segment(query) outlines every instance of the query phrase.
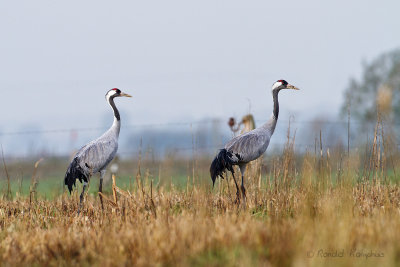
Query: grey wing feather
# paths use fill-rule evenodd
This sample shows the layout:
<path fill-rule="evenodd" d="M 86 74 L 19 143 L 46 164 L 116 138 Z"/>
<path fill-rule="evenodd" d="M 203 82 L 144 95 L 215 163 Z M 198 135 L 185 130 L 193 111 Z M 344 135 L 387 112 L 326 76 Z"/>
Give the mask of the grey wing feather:
<path fill-rule="evenodd" d="M 253 160 L 257 158 L 263 154 L 266 150 L 269 144 L 270 139 L 270 135 L 256 130 L 252 131 L 236 137 L 234 138 L 225 145 L 225 149 L 237 156 L 240 159 L 238 163 L 243 162 L 248 162 Z"/>
<path fill-rule="evenodd" d="M 93 141 L 80 149 L 77 153 L 75 157 L 78 161 L 79 166 L 86 172 L 89 176 L 106 168 L 106 167 L 111 161 L 114 157 L 117 151 L 118 147 L 118 142 L 112 139 L 108 139 L 104 140 L 99 139 L 94 141 Z"/>

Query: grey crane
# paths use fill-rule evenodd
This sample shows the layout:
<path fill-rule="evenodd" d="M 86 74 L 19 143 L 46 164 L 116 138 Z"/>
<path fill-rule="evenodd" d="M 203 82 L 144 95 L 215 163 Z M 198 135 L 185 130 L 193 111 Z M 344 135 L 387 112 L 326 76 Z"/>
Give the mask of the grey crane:
<path fill-rule="evenodd" d="M 105 98 L 113 110 L 114 116 L 114 120 L 112 126 L 101 136 L 82 147 L 76 154 L 72 160 L 66 172 L 64 180 L 65 185 L 67 185 L 70 193 L 78 178 L 81 183 L 83 182 L 83 189 L 80 198 L 80 205 L 78 210 L 78 214 L 83 201 L 85 189 L 86 189 L 90 178 L 92 175 L 98 172 L 100 173 L 100 177 L 99 192 L 102 192 L 102 185 L 107 166 L 115 156 L 118 148 L 118 139 L 121 125 L 119 112 L 114 103 L 114 98 L 119 97 L 131 97 L 130 95 L 122 92 L 117 88 L 113 88 L 106 93 Z M 100 195 L 101 204 L 103 204 L 101 196 Z"/>
<path fill-rule="evenodd" d="M 290 84 L 284 80 L 277 80 L 272 87 L 272 93 L 274 106 L 272 115 L 268 122 L 261 126 L 251 131 L 238 136 L 230 140 L 219 152 L 212 162 L 210 168 L 210 174 L 214 186 L 215 181 L 218 176 L 223 178 L 223 173 L 227 171 L 231 172 L 237 189 L 236 196 L 237 196 L 236 201 L 240 203 L 240 197 L 239 188 L 234 173 L 233 165 L 238 165 L 242 176 L 241 185 L 241 191 L 244 204 L 246 200 L 246 192 L 244 184 L 244 176 L 247 163 L 260 157 L 266 150 L 269 144 L 271 137 L 274 132 L 278 118 L 279 110 L 278 93 L 283 89 L 290 89 L 299 90 L 298 88 Z"/>

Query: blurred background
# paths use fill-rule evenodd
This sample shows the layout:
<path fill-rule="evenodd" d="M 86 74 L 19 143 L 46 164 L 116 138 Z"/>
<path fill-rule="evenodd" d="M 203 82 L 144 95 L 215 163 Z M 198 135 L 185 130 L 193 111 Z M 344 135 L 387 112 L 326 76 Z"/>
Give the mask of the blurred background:
<path fill-rule="evenodd" d="M 115 86 L 132 95 L 133 99 L 120 99 L 116 101 L 122 117 L 122 126 L 120 138 L 119 159 L 127 161 L 141 156 L 150 158 L 155 162 L 175 158 L 191 160 L 195 157 L 210 159 L 225 142 L 243 129 L 245 123 L 238 125 L 246 115 L 251 114 L 257 127 L 269 119 L 272 109 L 271 85 L 278 79 L 285 79 L 302 90 L 280 92 L 280 115 L 276 131 L 267 152 L 281 152 L 286 141 L 290 121 L 291 137 L 296 136 L 295 151 L 301 153 L 315 150 L 317 139 L 327 150 L 331 146 L 355 149 L 373 137 L 378 105 L 385 106 L 384 120 L 396 137 L 400 123 L 400 21 L 398 17 L 400 1 L 368 2 L 359 0 L 326 2 L 316 1 L 180 1 L 167 1 L 0 1 L 0 84 L 1 92 L 0 141 L 6 162 L 16 164 L 15 173 L 24 163 L 31 167 L 37 159 L 44 158 L 43 163 L 59 162 L 61 166 L 54 176 L 61 181 L 71 155 L 83 145 L 102 134 L 113 122 L 112 112 L 104 98 L 106 91 Z M 234 117 L 236 124 L 228 125 L 228 119 Z"/>

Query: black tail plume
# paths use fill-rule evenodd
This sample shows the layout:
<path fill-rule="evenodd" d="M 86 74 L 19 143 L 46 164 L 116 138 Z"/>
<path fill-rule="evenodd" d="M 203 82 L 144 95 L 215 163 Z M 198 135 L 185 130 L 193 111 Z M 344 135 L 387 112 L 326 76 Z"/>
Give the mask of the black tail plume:
<path fill-rule="evenodd" d="M 82 180 L 86 182 L 88 182 L 87 176 L 80 166 L 79 167 L 78 161 L 75 157 L 74 159 L 69 166 L 65 175 L 64 182 L 64 184 L 68 186 L 69 192 L 71 193 L 73 185 L 74 186 L 76 186 L 76 179 L 79 179 L 80 182 L 82 182 Z"/>
<path fill-rule="evenodd" d="M 221 149 L 217 156 L 214 159 L 211 164 L 210 168 L 210 172 L 211 178 L 213 182 L 213 187 L 216 179 L 219 175 L 221 178 L 225 178 L 221 175 L 227 170 L 230 171 L 234 176 L 234 172 L 233 167 L 234 163 L 231 158 L 233 154 L 229 152 L 225 149 Z"/>

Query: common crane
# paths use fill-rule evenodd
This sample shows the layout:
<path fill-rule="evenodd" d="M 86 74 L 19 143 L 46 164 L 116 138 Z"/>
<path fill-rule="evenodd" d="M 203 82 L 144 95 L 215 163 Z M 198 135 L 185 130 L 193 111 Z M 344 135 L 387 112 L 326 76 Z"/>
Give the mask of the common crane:
<path fill-rule="evenodd" d="M 72 160 L 66 172 L 64 180 L 65 185 L 67 185 L 70 193 L 78 178 L 81 183 L 83 182 L 83 189 L 80 198 L 80 205 L 78 210 L 78 214 L 83 201 L 85 189 L 86 189 L 90 178 L 92 175 L 98 172 L 100 173 L 100 177 L 99 192 L 102 192 L 102 185 L 107 165 L 113 160 L 118 148 L 118 139 L 121 125 L 119 112 L 114 103 L 114 98 L 119 97 L 131 97 L 130 95 L 122 92 L 117 88 L 113 88 L 106 93 L 105 98 L 113 110 L 114 116 L 114 120 L 112 126 L 101 136 L 82 147 L 76 154 Z M 100 194 L 101 205 L 102 203 L 102 199 Z"/>
<path fill-rule="evenodd" d="M 269 144 L 271 137 L 274 132 L 278 118 L 279 110 L 278 93 L 283 89 L 290 89 L 299 90 L 298 88 L 290 84 L 284 80 L 277 80 L 272 87 L 272 93 L 274 105 L 272 116 L 265 124 L 251 131 L 235 137 L 228 142 L 223 149 L 222 148 L 212 162 L 210 168 L 210 174 L 214 186 L 215 181 L 218 176 L 222 178 L 225 171 L 231 171 L 237 189 L 236 196 L 237 196 L 236 201 L 240 203 L 240 197 L 239 188 L 234 173 L 233 165 L 238 165 L 240 170 L 242 179 L 241 182 L 241 191 L 244 204 L 246 200 L 246 192 L 244 184 L 244 176 L 247 163 L 260 157 L 266 150 Z"/>

